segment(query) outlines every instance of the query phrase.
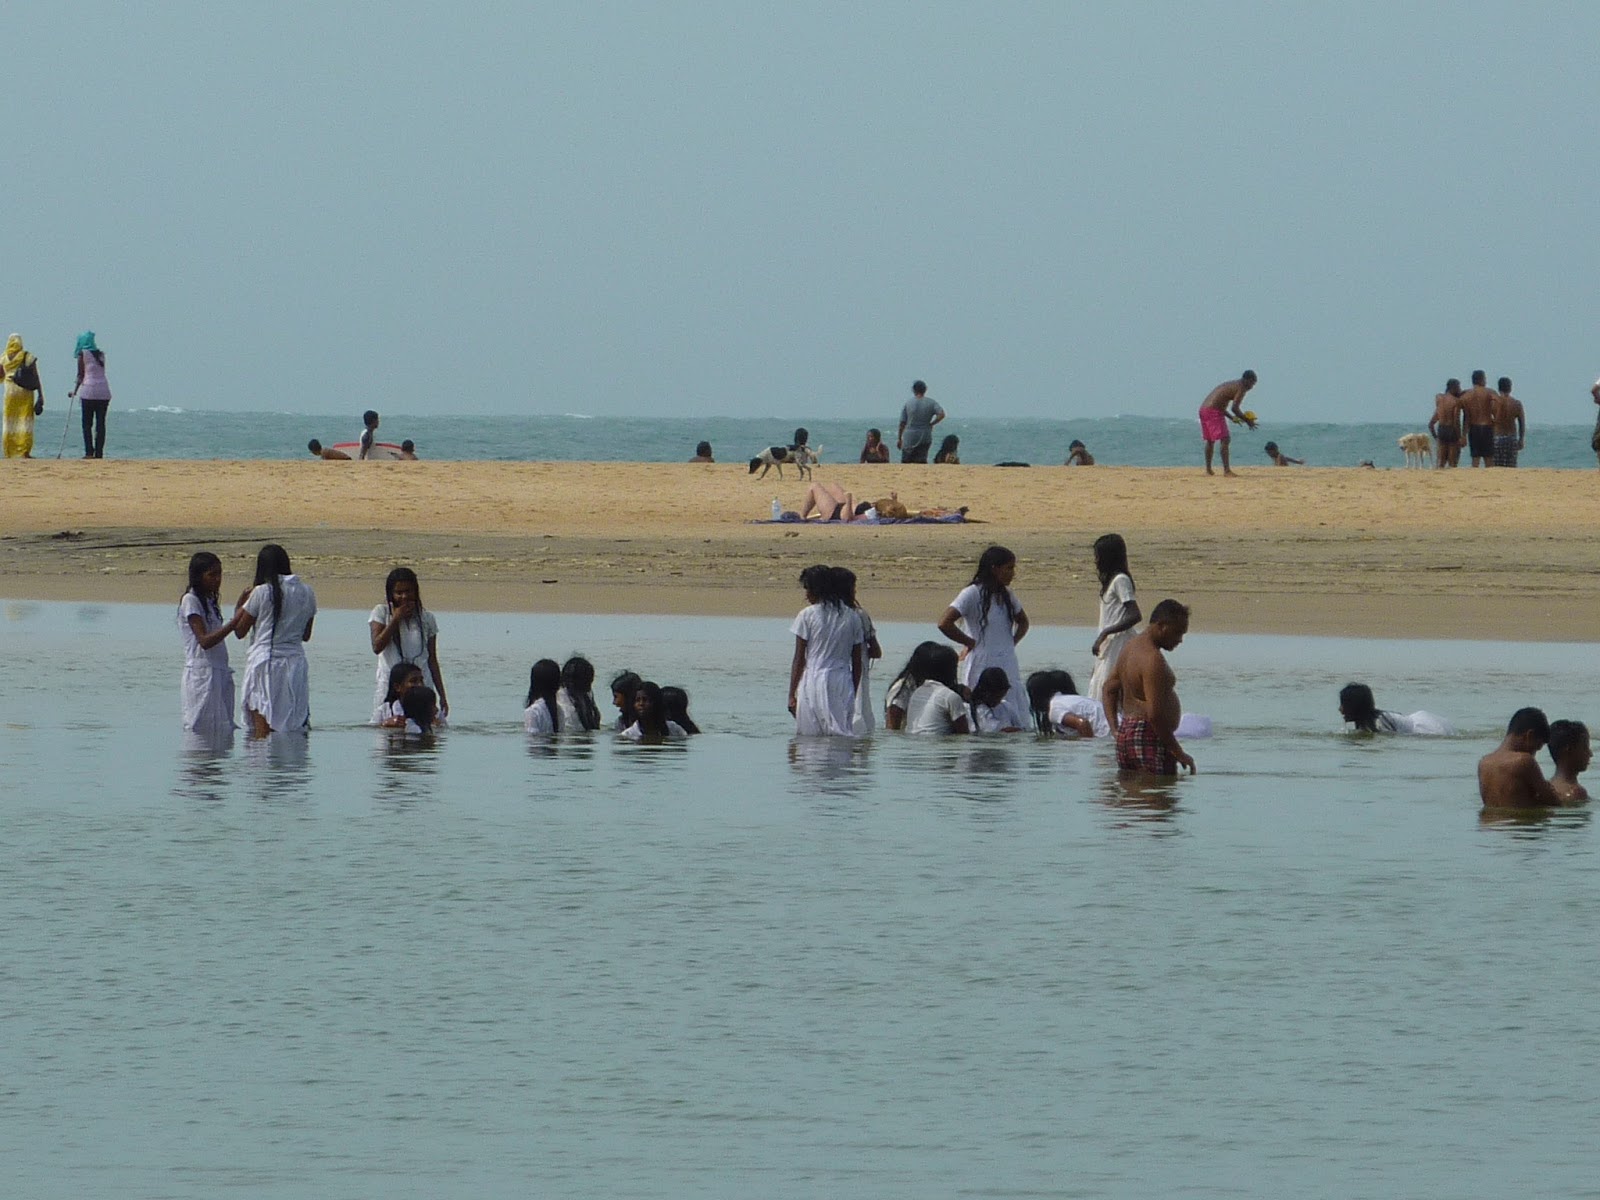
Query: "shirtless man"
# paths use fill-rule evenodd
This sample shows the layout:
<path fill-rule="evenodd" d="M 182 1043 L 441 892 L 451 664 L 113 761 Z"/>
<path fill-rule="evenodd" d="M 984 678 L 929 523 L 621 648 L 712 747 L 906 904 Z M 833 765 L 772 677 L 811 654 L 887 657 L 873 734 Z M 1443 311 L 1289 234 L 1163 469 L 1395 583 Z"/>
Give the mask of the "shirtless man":
<path fill-rule="evenodd" d="M 1535 707 L 1519 709 L 1510 720 L 1505 738 L 1497 749 L 1480 759 L 1478 766 L 1480 797 L 1485 808 L 1526 808 L 1555 806 L 1558 802 L 1557 794 L 1538 768 L 1535 755 L 1549 740 L 1549 726 L 1544 713 Z"/>
<path fill-rule="evenodd" d="M 1175 675 L 1163 654 L 1181 644 L 1188 628 L 1190 609 L 1173 599 L 1165 599 L 1155 606 L 1145 630 L 1126 643 L 1104 687 L 1103 702 L 1108 722 L 1116 732 L 1116 752 L 1119 769 L 1165 776 L 1177 775 L 1180 765 L 1195 773 L 1195 762 L 1183 749 L 1174 735 L 1182 712 L 1175 686 Z"/>
<path fill-rule="evenodd" d="M 1452 378 L 1447 381 L 1444 392 L 1436 395 L 1436 407 L 1434 415 L 1429 422 L 1429 432 L 1435 437 L 1438 447 L 1436 468 L 1458 467 L 1464 425 L 1460 381 Z"/>
<path fill-rule="evenodd" d="M 1501 377 L 1498 381 L 1492 419 L 1494 434 L 1493 463 L 1495 467 L 1517 467 L 1518 456 L 1525 443 L 1525 415 L 1522 403 L 1511 395 L 1512 382 L 1509 377 Z"/>
<path fill-rule="evenodd" d="M 1472 387 L 1462 394 L 1461 403 L 1467 427 L 1467 440 L 1473 468 L 1493 466 L 1494 436 L 1493 414 L 1497 393 L 1486 385 L 1486 372 L 1478 369 L 1472 373 Z"/>
<path fill-rule="evenodd" d="M 1258 377 L 1253 370 L 1246 370 L 1239 379 L 1226 381 L 1212 390 L 1199 407 L 1199 417 L 1204 443 L 1206 474 L 1214 475 L 1212 466 L 1214 443 L 1221 442 L 1221 458 L 1224 476 L 1233 476 L 1229 460 L 1228 408 L 1231 404 L 1233 416 L 1253 430 L 1257 427 L 1254 420 L 1245 417 L 1241 404 L 1244 395 L 1254 387 Z"/>
<path fill-rule="evenodd" d="M 1558 719 L 1550 724 L 1548 750 L 1556 769 L 1549 782 L 1562 805 L 1578 805 L 1588 802 L 1588 794 L 1577 778 L 1590 764 L 1592 754 L 1588 730 L 1582 722 Z"/>

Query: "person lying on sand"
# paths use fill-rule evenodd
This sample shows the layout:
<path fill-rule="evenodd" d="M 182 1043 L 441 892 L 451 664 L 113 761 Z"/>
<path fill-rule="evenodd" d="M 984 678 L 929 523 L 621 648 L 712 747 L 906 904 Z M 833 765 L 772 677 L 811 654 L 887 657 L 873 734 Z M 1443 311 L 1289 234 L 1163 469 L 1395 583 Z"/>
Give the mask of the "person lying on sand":
<path fill-rule="evenodd" d="M 838 520 L 848 522 L 856 520 L 855 502 L 853 496 L 838 485 L 824 482 L 811 482 L 805 494 L 798 516 L 804 521 L 814 512 L 818 513 L 823 521 Z"/>
<path fill-rule="evenodd" d="M 351 461 L 351 455 L 330 447 L 325 447 L 316 439 L 311 439 L 308 444 L 309 452 L 314 456 L 327 460 L 334 460 Z"/>

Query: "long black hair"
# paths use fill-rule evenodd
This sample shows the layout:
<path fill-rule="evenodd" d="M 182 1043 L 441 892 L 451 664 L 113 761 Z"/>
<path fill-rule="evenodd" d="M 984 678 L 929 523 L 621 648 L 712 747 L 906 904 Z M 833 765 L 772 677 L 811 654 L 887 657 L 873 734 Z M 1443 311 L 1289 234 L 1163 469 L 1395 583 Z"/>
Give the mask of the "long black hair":
<path fill-rule="evenodd" d="M 834 608 L 850 606 L 843 580 L 834 568 L 820 563 L 806 568 L 800 573 L 799 582 L 807 594 L 817 603 Z"/>
<path fill-rule="evenodd" d="M 1033 672 L 1026 680 L 1025 688 L 1036 727 L 1040 733 L 1054 733 L 1049 716 L 1050 702 L 1056 694 L 1079 694 L 1076 684 L 1070 673 L 1063 669 L 1050 669 Z"/>
<path fill-rule="evenodd" d="M 410 689 L 401 700 L 402 710 L 407 719 L 417 724 L 424 734 L 431 733 L 437 718 L 438 707 L 437 694 L 430 688 L 424 685 Z"/>
<path fill-rule="evenodd" d="M 1000 567 L 1016 562 L 1016 554 L 1003 546 L 991 545 L 981 555 L 971 583 L 981 588 L 981 603 L 979 611 L 979 635 L 986 631 L 991 606 L 997 598 L 1006 613 L 1008 630 L 1014 627 L 1016 615 L 1014 603 L 1008 588 L 999 584 L 994 574 Z"/>
<path fill-rule="evenodd" d="M 524 707 L 530 707 L 539 700 L 544 701 L 550 716 L 553 731 L 560 732 L 558 694 L 561 684 L 561 667 L 552 659 L 545 658 L 536 661 L 530 669 L 530 685 Z"/>
<path fill-rule="evenodd" d="M 1344 686 L 1339 693 L 1339 705 L 1341 713 L 1345 720 L 1353 723 L 1358 731 L 1376 733 L 1381 714 L 1376 705 L 1374 695 L 1369 685 L 1352 682 Z"/>
<path fill-rule="evenodd" d="M 277 619 L 282 603 L 281 578 L 293 573 L 289 557 L 283 546 L 273 543 L 264 544 L 258 554 L 254 586 L 269 585 L 272 598 L 273 626 L 272 635 L 275 640 L 277 632 Z"/>
<path fill-rule="evenodd" d="M 667 719 L 663 699 L 662 690 L 655 682 L 643 681 L 637 686 L 636 697 L 644 697 L 648 707 L 648 716 L 635 712 L 635 721 L 642 734 L 649 736 L 668 737 Z"/>
<path fill-rule="evenodd" d="M 415 656 L 407 656 L 403 643 L 404 623 L 396 629 L 393 644 L 402 659 L 414 658 L 420 660 L 427 655 L 427 642 L 423 621 L 425 611 L 421 600 L 419 580 L 414 570 L 406 566 L 396 566 L 386 576 L 384 587 L 387 607 L 391 614 L 395 606 L 395 587 L 401 583 L 410 583 L 415 593 L 417 610 L 414 620 L 418 630 L 419 648 Z"/>
<path fill-rule="evenodd" d="M 971 717 L 972 729 L 976 732 L 978 728 L 977 710 L 981 703 L 991 708 L 1002 701 L 1010 689 L 1009 677 L 1003 667 L 991 666 L 980 673 L 970 690 L 968 706 Z M 988 698 L 997 688 L 999 689 L 992 702 Z"/>
<path fill-rule="evenodd" d="M 1100 585 L 1099 592 L 1102 597 L 1116 576 L 1123 573 L 1132 578 L 1128 563 L 1126 543 L 1121 534 L 1109 533 L 1098 537 L 1093 544 L 1093 554 Z"/>
<path fill-rule="evenodd" d="M 401 660 L 391 667 L 387 691 L 384 703 L 390 705 L 401 696 L 400 689 L 408 678 L 414 675 L 419 679 L 425 678 L 422 669 L 417 664 Z"/>
<path fill-rule="evenodd" d="M 661 698 L 665 719 L 677 723 L 688 735 L 695 735 L 701 732 L 688 713 L 689 696 L 683 688 L 668 685 L 661 688 Z"/>
<path fill-rule="evenodd" d="M 576 712 L 582 729 L 591 731 L 600 728 L 601 716 L 592 694 L 595 672 L 592 663 L 584 657 L 574 655 L 561 666 L 560 682 Z"/>
<path fill-rule="evenodd" d="M 203 609 L 220 621 L 221 616 L 217 595 L 207 593 L 202 578 L 207 572 L 221 567 L 220 559 L 213 553 L 208 551 L 199 551 L 192 556 L 188 568 L 188 585 L 184 595 L 193 593 L 200 599 Z"/>

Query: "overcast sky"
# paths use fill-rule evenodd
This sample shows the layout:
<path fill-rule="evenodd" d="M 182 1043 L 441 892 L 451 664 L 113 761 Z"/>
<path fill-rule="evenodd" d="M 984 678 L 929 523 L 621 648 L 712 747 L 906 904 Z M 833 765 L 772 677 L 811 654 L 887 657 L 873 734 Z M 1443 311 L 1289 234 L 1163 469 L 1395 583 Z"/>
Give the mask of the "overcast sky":
<path fill-rule="evenodd" d="M 118 408 L 161 404 L 242 410 L 742 415 L 883 413 L 920 376 L 954 414 L 1191 416 L 1209 386 L 1250 366 L 1262 377 L 1251 405 L 1271 420 L 1425 418 L 1446 375 L 1512 374 L 1534 420 L 1588 421 L 1600 354 L 1592 301 L 1600 253 L 1600 5 L 1127 3 L 480 3 L 22 3 L 7 8 L 3 327 L 23 332 L 58 398 L 71 384 L 73 338 L 86 326 L 99 332 Z"/>

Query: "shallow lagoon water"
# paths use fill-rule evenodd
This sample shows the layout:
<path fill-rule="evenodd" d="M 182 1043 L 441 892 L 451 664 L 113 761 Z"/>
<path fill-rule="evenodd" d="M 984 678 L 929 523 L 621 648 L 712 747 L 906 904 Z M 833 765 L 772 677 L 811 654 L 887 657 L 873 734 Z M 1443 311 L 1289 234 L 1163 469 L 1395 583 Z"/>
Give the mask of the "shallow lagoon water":
<path fill-rule="evenodd" d="M 1593 1195 L 1600 1165 L 1588 1117 L 1600 1095 L 1600 1039 L 1586 1013 L 1596 965 L 1596 835 L 1586 810 L 1501 826 L 1480 822 L 1471 769 L 1520 704 L 1585 718 L 1595 659 L 1590 647 L 1226 637 L 1195 630 L 1173 657 L 1187 707 L 1215 718 L 1195 778 L 1131 789 L 1117 781 L 1109 746 L 1002 739 L 794 741 L 782 703 L 790 641 L 782 621 L 442 615 L 441 647 L 456 725 L 429 747 L 394 741 L 363 726 L 373 680 L 362 612 L 324 612 L 311 645 L 315 732 L 210 751 L 186 747 L 177 725 L 178 642 L 167 607 L 8 604 L 0 617 L 8 778 L 0 837 L 5 1037 L 0 1040 L 0 1144 L 13 1194 L 30 1196 L 1297 1195 Z M 518 722 L 529 661 L 574 652 L 689 688 L 704 737 L 658 749 L 598 738 L 530 743 Z M 1384 707 L 1441 711 L 1464 731 L 1458 739 L 1358 739 L 1340 735 L 1334 693 L 1350 677 L 1370 681 Z M 1061 663 L 1086 678 L 1089 630 L 1036 628 L 1022 646 L 1024 669 Z M 876 692 L 926 630 L 888 624 Z"/>

